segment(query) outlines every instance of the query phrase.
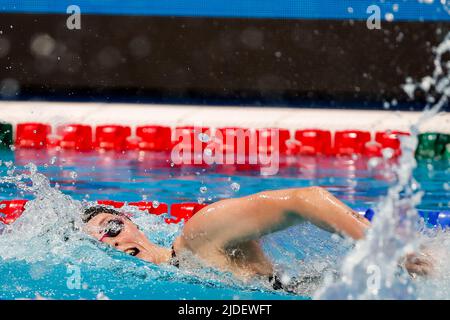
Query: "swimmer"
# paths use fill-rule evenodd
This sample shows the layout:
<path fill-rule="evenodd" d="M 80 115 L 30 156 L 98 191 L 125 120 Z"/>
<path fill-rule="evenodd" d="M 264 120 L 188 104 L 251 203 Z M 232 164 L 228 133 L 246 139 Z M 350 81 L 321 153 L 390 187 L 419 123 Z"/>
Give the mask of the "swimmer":
<path fill-rule="evenodd" d="M 175 239 L 171 248 L 161 247 L 149 241 L 144 234 L 126 215 L 116 210 L 101 206 L 91 207 L 84 211 L 83 220 L 86 224 L 86 231 L 98 240 L 128 254 L 155 264 L 171 264 L 177 267 L 183 266 L 183 260 L 194 256 L 206 266 L 231 273 L 242 280 L 260 276 L 269 280 L 274 289 L 284 289 L 290 292 L 293 284 L 282 282 L 271 263 L 264 253 L 258 241 L 262 236 L 308 221 L 321 229 L 357 240 L 361 240 L 370 226 L 370 222 L 347 206 L 322 187 L 308 187 L 304 188 L 266 191 L 240 198 L 226 199 L 206 206 L 185 223 L 180 235 Z M 410 253 L 402 263 L 411 275 L 429 275 L 432 266 L 426 257 Z"/>

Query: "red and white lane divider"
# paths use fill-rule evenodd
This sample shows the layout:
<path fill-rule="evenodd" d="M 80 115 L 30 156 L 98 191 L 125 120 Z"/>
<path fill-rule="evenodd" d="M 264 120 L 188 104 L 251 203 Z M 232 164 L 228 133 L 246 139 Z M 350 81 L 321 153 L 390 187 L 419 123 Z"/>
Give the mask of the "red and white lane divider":
<path fill-rule="evenodd" d="M 192 217 L 196 213 L 203 208 L 207 206 L 207 204 L 202 204 L 191 202 L 185 203 L 178 203 L 170 205 L 170 212 L 171 218 L 166 218 L 165 221 L 167 223 L 178 223 L 182 221 L 182 220 L 186 221 Z M 169 212 L 169 206 L 164 203 L 159 203 L 155 204 L 154 202 L 141 201 L 139 202 L 130 202 L 126 205 L 137 207 L 139 210 L 149 212 L 147 213 L 158 215 L 165 214 Z M 98 200 L 97 204 L 101 205 L 110 206 L 116 208 L 122 208 L 126 203 L 124 202 L 108 200 Z"/>
<path fill-rule="evenodd" d="M 130 206 L 136 207 L 140 210 L 150 214 L 159 215 L 165 214 L 169 212 L 169 206 L 164 203 L 157 203 L 144 201 L 127 203 L 118 201 L 104 200 L 96 201 L 98 205 L 110 206 L 116 208 L 121 208 L 126 204 Z M 206 204 L 190 203 L 178 203 L 170 205 L 170 218 L 165 218 L 165 222 L 170 224 L 188 220 L 196 213 L 203 208 L 207 206 Z M 4 200 L 0 202 L 0 222 L 4 224 L 11 224 L 24 212 L 26 204 L 28 200 Z"/>
<path fill-rule="evenodd" d="M 152 125 L 138 126 L 133 133 L 130 126 L 114 125 L 101 125 L 93 128 L 89 125 L 81 124 L 68 124 L 57 127 L 54 133 L 50 125 L 42 123 L 19 123 L 16 128 L 15 141 L 15 148 L 29 148 L 38 149 L 53 148 L 83 151 L 96 150 L 111 150 L 120 151 L 131 150 L 154 151 L 168 151 L 178 144 L 189 144 L 182 147 L 186 150 L 198 150 L 203 151 L 209 145 L 218 141 L 213 137 L 227 137 L 227 140 L 223 139 L 219 149 L 215 148 L 224 152 L 231 149 L 236 153 L 242 151 L 238 145 L 243 143 L 247 153 L 250 144 L 256 143 L 258 147 L 258 152 L 271 152 L 275 145 L 281 155 L 351 155 L 382 156 L 382 150 L 388 148 L 392 149 L 395 157 L 400 154 L 400 136 L 410 134 L 406 132 L 394 131 L 376 132 L 373 136 L 369 131 L 355 130 L 347 130 L 332 132 L 328 130 L 314 129 L 308 129 L 296 130 L 292 136 L 288 129 L 278 128 L 267 128 L 252 130 L 244 128 L 231 127 L 212 129 L 205 127 L 199 127 L 189 126 L 177 127 L 173 130 L 169 127 Z M 276 131 L 279 142 L 274 144 L 271 140 L 272 133 Z M 198 137 L 203 134 L 207 137 L 206 141 L 199 141 Z M 238 141 L 240 136 L 246 141 Z"/>
<path fill-rule="evenodd" d="M 189 203 L 178 203 L 170 205 L 170 217 L 165 218 L 165 222 L 169 224 L 178 223 L 182 221 L 187 221 L 200 210 L 207 206 L 207 204 Z M 125 204 L 136 207 L 140 210 L 150 214 L 159 215 L 165 214 L 169 212 L 169 208 L 168 204 L 143 201 L 126 203 L 125 202 L 106 200 L 99 200 L 96 204 L 118 208 L 122 208 Z M 0 223 L 7 224 L 12 224 L 25 210 L 25 206 L 28 200 L 5 200 L 0 202 Z M 422 210 L 418 210 L 418 215 L 425 220 L 427 226 L 432 227 L 438 226 L 444 228 L 450 227 L 450 211 Z M 375 213 L 373 209 L 356 209 L 354 210 L 371 221 Z"/>

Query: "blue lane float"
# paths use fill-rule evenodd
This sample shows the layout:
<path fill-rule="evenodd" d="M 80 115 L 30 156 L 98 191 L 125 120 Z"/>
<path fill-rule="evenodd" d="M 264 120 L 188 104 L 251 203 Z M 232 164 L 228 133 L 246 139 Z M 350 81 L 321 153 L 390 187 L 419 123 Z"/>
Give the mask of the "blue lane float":
<path fill-rule="evenodd" d="M 428 227 L 436 227 L 438 226 L 442 228 L 446 228 L 450 227 L 450 211 L 429 210 L 425 210 L 419 209 L 418 212 L 419 216 L 424 219 Z M 367 219 L 371 221 L 376 214 L 375 209 L 370 208 L 366 210 L 356 210 L 361 214 Z"/>

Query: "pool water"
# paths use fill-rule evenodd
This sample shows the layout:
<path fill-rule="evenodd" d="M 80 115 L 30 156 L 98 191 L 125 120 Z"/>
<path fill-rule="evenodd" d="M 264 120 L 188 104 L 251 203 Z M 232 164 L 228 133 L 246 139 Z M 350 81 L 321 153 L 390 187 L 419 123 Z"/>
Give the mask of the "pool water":
<path fill-rule="evenodd" d="M 298 157 L 293 165 L 282 167 L 276 176 L 261 176 L 260 171 L 232 167 L 172 166 L 167 154 L 117 153 L 85 153 L 25 150 L 1 153 L 0 177 L 11 175 L 11 168 L 16 167 L 13 176 L 30 170 L 26 165 L 32 161 L 37 167 L 37 171 L 49 179 L 50 185 L 69 197 L 64 197 L 57 191 L 49 197 L 38 192 L 34 205 L 17 221 L 27 227 L 26 214 L 40 223 L 38 230 L 27 233 L 25 229 L 10 237 L 0 234 L 0 299 L 30 298 L 79 299 L 109 298 L 114 299 L 305 299 L 310 297 L 320 284 L 322 273 L 339 271 L 339 263 L 352 245 L 346 241 L 307 224 L 292 228 L 264 238 L 262 242 L 267 253 L 280 269 L 291 275 L 308 275 L 319 279 L 306 285 L 295 295 L 271 290 L 264 281 L 256 280 L 250 283 L 242 283 L 229 275 L 209 270 L 179 270 L 169 266 L 154 266 L 97 244 L 77 233 L 71 234 L 68 241 L 60 241 L 61 235 L 58 228 L 64 220 L 64 208 L 74 211 L 80 201 L 110 200 L 127 201 L 157 201 L 169 204 L 196 201 L 208 203 L 225 198 L 243 196 L 264 190 L 321 185 L 354 208 L 372 208 L 386 193 L 388 188 L 395 180 L 392 169 L 395 161 L 391 160 L 350 157 Z M 419 207 L 423 209 L 448 209 L 450 196 L 450 171 L 448 161 L 420 161 L 414 175 L 425 193 Z M 161 218 L 136 212 L 136 221 L 153 240 L 168 246 L 180 230 L 180 225 L 166 225 Z M 10 182 L 5 182 L 0 185 L 0 199 L 35 199 L 33 193 Z M 47 215 L 52 224 L 46 225 Z M 29 181 L 25 181 L 24 186 L 30 186 Z M 48 233 L 41 233 L 47 227 Z"/>

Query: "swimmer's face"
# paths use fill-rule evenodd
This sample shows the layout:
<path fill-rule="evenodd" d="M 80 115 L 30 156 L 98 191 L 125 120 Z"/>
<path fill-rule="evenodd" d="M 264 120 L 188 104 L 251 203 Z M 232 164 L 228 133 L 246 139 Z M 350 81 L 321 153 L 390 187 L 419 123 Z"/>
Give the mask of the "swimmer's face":
<path fill-rule="evenodd" d="M 100 213 L 86 223 L 86 232 L 100 241 L 128 254 L 150 262 L 154 263 L 156 258 L 154 250 L 154 246 L 138 228 L 128 217 L 115 215 L 107 213 Z"/>

